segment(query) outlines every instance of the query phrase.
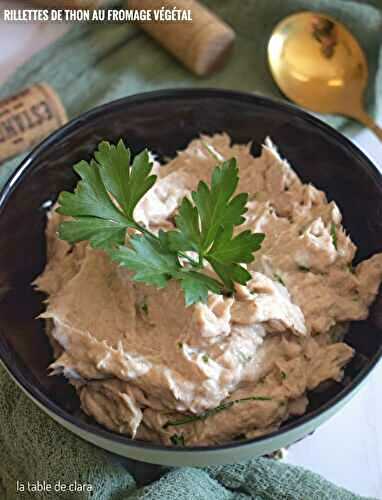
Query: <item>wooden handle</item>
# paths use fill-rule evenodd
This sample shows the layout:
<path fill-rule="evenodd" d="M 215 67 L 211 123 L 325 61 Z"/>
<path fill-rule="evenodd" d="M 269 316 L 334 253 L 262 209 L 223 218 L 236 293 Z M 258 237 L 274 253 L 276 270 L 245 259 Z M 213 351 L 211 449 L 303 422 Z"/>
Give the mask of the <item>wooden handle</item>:
<path fill-rule="evenodd" d="M 129 8 L 144 10 L 148 9 L 157 10 L 163 7 L 167 9 L 184 9 L 191 10 L 192 16 L 192 21 L 149 21 L 141 23 L 142 28 L 184 64 L 188 68 L 196 74 L 202 76 L 210 73 L 217 69 L 225 62 L 228 51 L 232 46 L 235 38 L 235 34 L 231 27 L 221 20 L 213 13 L 195 0 L 129 0 Z"/>
<path fill-rule="evenodd" d="M 53 131 L 62 126 L 67 120 L 66 113 L 60 99 L 50 86 L 44 83 L 40 83 L 27 88 L 18 94 L 1 101 L 0 102 L 0 163 L 12 157 L 29 149 L 42 140 Z"/>
<path fill-rule="evenodd" d="M 373 124 L 370 125 L 370 130 L 372 130 L 376 136 L 382 143 L 382 128 L 378 126 L 374 121 Z"/>
<path fill-rule="evenodd" d="M 367 114 L 365 110 L 361 107 L 359 108 L 357 107 L 354 111 L 352 108 L 351 112 L 348 112 L 348 115 L 354 118 L 360 122 L 372 131 L 381 142 L 382 140 L 382 128 L 378 126 L 378 124 L 374 121 L 372 117 Z"/>
<path fill-rule="evenodd" d="M 361 122 L 362 123 L 372 131 L 381 142 L 382 142 L 382 128 L 378 126 L 378 125 L 370 116 L 365 114 L 365 119 L 359 118 Z"/>

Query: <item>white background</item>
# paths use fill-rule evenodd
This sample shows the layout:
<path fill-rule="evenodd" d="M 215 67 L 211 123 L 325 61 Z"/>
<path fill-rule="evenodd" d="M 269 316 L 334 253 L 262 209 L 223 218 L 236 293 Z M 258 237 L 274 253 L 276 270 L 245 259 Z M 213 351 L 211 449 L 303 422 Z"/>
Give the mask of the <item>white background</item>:
<path fill-rule="evenodd" d="M 357 493 L 382 499 L 382 363 L 379 363 L 363 389 L 342 411 L 321 427 L 311 436 L 293 446 L 289 451 L 287 460 L 291 463 L 303 466 L 323 475 L 324 477 Z M 65 24 L 7 23 L 0 21 L 0 85 L 21 64 L 25 62 L 31 55 L 57 38 L 69 27 Z M 382 144 L 369 132 L 365 130 L 356 137 L 355 141 L 382 171 Z M 23 7 L 21 2 L 0 0 L 0 9 L 13 7 Z"/>

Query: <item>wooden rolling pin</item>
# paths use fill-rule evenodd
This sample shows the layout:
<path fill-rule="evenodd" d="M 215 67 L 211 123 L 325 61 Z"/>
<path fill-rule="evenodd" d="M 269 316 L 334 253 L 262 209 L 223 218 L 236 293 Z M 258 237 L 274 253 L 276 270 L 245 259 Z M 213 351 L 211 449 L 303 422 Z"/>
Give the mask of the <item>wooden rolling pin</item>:
<path fill-rule="evenodd" d="M 67 121 L 66 113 L 60 99 L 51 87 L 44 83 L 40 83 L 27 88 L 18 94 L 0 101 L 0 163 L 12 157 L 29 149 L 38 143 Z"/>
<path fill-rule="evenodd" d="M 156 10 L 163 8 L 170 9 L 174 8 L 191 10 L 192 16 L 192 21 L 149 21 L 140 23 L 143 29 L 162 45 L 194 73 L 200 76 L 207 75 L 222 66 L 230 49 L 233 44 L 235 37 L 233 29 L 220 19 L 212 12 L 195 0 L 128 0 L 129 8 L 143 10 L 149 9 Z"/>

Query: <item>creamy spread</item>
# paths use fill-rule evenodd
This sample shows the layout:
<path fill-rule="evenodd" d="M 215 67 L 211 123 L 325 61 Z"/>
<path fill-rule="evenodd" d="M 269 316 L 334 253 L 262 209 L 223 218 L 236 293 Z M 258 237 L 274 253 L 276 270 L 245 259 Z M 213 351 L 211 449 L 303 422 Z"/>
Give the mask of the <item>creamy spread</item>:
<path fill-rule="evenodd" d="M 109 429 L 139 439 L 173 445 L 175 435 L 186 445 L 208 445 L 270 433 L 291 416 L 304 414 L 310 391 L 327 379 L 341 380 L 343 368 L 353 355 L 353 349 L 341 341 L 349 321 L 365 319 L 382 279 L 382 254 L 375 255 L 354 268 L 350 265 L 357 249 L 341 225 L 341 213 L 334 201 L 328 202 L 324 193 L 310 184 L 303 184 L 286 160 L 282 159 L 268 138 L 259 157 L 252 157 L 249 145 L 232 145 L 226 134 L 194 140 L 167 165 L 154 165 L 159 180 L 137 206 L 135 217 L 153 231 L 172 227 L 174 215 L 183 197 L 188 196 L 200 180 L 209 181 L 216 162 L 201 141 L 208 144 L 221 158 L 237 158 L 240 178 L 238 190 L 250 193 L 245 222 L 240 228 L 265 233 L 265 240 L 248 269 L 252 277 L 246 286 L 237 285 L 233 298 L 210 293 L 208 303 L 185 307 L 182 290 L 175 280 L 162 290 L 133 280 L 128 269 L 116 266 L 103 252 L 82 243 L 72 246 L 56 237 L 57 227 L 63 217 L 51 210 L 47 227 L 47 266 L 35 285 L 48 295 L 46 310 L 43 314 L 56 359 L 51 366 L 52 374 L 63 374 L 76 387 L 84 412 Z M 192 415 L 205 416 L 198 420 L 178 423 Z M 210 411 L 224 404 L 223 411 Z M 242 400 L 230 405 L 225 403 Z"/>

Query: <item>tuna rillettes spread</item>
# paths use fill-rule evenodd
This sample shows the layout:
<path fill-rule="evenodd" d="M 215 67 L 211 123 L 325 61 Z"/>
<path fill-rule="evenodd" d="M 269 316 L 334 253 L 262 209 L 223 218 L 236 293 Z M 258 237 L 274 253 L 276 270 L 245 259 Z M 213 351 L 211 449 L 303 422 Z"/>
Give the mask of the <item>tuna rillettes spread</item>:
<path fill-rule="evenodd" d="M 249 145 L 232 145 L 226 134 L 194 140 L 167 165 L 154 165 L 158 181 L 137 206 L 135 218 L 155 233 L 161 228 L 171 228 L 181 200 L 195 189 L 199 180 L 208 180 L 217 161 L 206 151 L 205 142 L 219 157 L 237 159 L 240 177 L 239 190 L 249 193 L 245 223 L 239 228 L 266 234 L 261 249 L 248 267 L 252 277 L 246 286 L 236 285 L 233 297 L 209 293 L 208 302 L 186 307 L 181 288 L 175 280 L 162 290 L 132 280 L 130 271 L 113 263 L 103 251 L 93 249 L 86 243 L 71 245 L 57 237 L 57 227 L 63 217 L 53 210 L 49 213 L 47 228 L 47 265 L 35 285 L 48 295 L 46 311 L 41 316 L 47 319 L 47 333 L 54 349 L 55 361 L 51 364 L 52 374 L 63 374 L 76 388 L 84 411 L 102 425 L 118 433 L 167 445 L 207 445 L 266 434 L 276 429 L 290 416 L 304 414 L 308 403 L 308 392 L 327 379 L 341 380 L 343 368 L 353 355 L 353 349 L 342 341 L 348 322 L 366 318 L 382 279 L 382 254 L 377 254 L 353 268 L 351 264 L 357 249 L 341 225 L 341 214 L 334 201 L 328 202 L 324 193 L 310 184 L 303 184 L 286 160 L 282 159 L 270 141 L 266 141 L 260 157 L 252 157 Z"/>

